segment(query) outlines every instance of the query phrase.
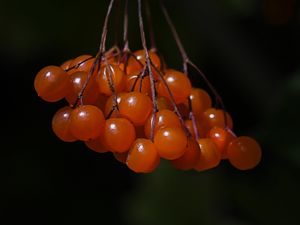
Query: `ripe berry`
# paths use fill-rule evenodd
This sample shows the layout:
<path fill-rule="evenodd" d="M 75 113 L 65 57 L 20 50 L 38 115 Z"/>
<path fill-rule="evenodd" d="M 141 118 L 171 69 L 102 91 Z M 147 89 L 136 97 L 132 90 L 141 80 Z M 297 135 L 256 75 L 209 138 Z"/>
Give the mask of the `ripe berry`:
<path fill-rule="evenodd" d="M 173 108 L 171 103 L 170 100 L 162 96 L 158 96 L 157 99 L 157 106 L 159 111 L 165 109 L 167 109 L 172 110 Z"/>
<path fill-rule="evenodd" d="M 172 160 L 176 159 L 182 156 L 185 152 L 187 144 L 187 137 L 185 133 L 181 128 L 171 127 L 165 127 L 160 129 L 155 133 L 154 138 L 154 143 L 158 152 L 161 157 L 165 159 Z"/>
<path fill-rule="evenodd" d="M 71 62 L 69 67 L 72 68 L 70 71 L 67 72 L 70 74 L 79 71 L 87 72 L 87 74 L 90 70 L 95 60 L 92 55 L 81 55 L 76 58 Z"/>
<path fill-rule="evenodd" d="M 132 170 L 135 172 L 140 173 L 148 173 L 153 171 L 158 165 L 160 161 L 160 159 L 155 146 L 154 143 L 147 139 L 137 139 L 130 148 L 126 162 L 127 166 Z"/>
<path fill-rule="evenodd" d="M 195 115 L 199 115 L 212 106 L 212 102 L 210 97 L 208 93 L 204 90 L 199 88 L 192 88 L 190 96 L 191 102 L 192 110 Z M 186 100 L 185 103 L 186 106 L 189 107 L 188 100 Z"/>
<path fill-rule="evenodd" d="M 141 92 L 146 94 L 150 94 L 151 92 L 150 80 L 149 76 L 146 76 L 142 78 L 142 83 L 141 80 L 140 75 L 135 74 L 131 74 L 126 76 L 126 86 L 125 90 L 128 92 L 134 91 Z M 140 87 L 141 85 L 141 89 L 140 91 Z"/>
<path fill-rule="evenodd" d="M 113 154 L 115 158 L 116 159 L 120 162 L 125 164 L 128 156 L 128 151 L 126 152 L 119 153 L 117 152 L 113 152 Z"/>
<path fill-rule="evenodd" d="M 52 128 L 57 137 L 66 142 L 71 142 L 76 141 L 76 139 L 72 134 L 69 127 L 70 123 L 70 116 L 73 110 L 73 109 L 67 106 L 66 106 L 57 111 L 54 116 L 52 120 Z"/>
<path fill-rule="evenodd" d="M 185 151 L 185 153 L 179 158 L 171 161 L 172 165 L 177 169 L 182 170 L 188 170 L 193 169 L 196 165 L 199 159 L 200 155 L 200 149 L 199 145 L 195 139 L 191 138 L 189 138 L 188 141 Z"/>
<path fill-rule="evenodd" d="M 104 144 L 101 137 L 99 137 L 97 138 L 92 140 L 86 141 L 84 142 L 87 147 L 92 150 L 99 153 L 104 153 L 109 151 L 108 147 Z"/>
<path fill-rule="evenodd" d="M 122 91 L 125 87 L 126 78 L 124 72 L 120 69 L 118 65 L 109 64 L 106 66 L 102 66 L 98 74 L 97 80 L 99 87 L 100 92 L 108 96 L 112 96 L 112 85 L 110 82 L 110 78 L 111 78 L 115 92 L 118 93 Z"/>
<path fill-rule="evenodd" d="M 124 118 L 111 118 L 107 120 L 106 119 L 106 123 L 104 132 L 102 136 L 102 139 L 107 147 L 113 152 L 119 152 L 119 153 L 128 151 L 131 145 L 134 141 L 136 137 L 135 128 L 132 123 L 128 120 Z"/>
<path fill-rule="evenodd" d="M 191 93 L 191 91 L 192 87 L 189 79 L 186 75 L 181 72 L 174 70 L 167 70 L 164 76 L 164 78 L 169 88 L 173 95 L 176 104 L 179 104 L 184 102 Z M 157 90 L 158 94 L 165 97 L 169 99 L 171 99 L 171 98 L 168 91 L 167 92 L 167 88 L 165 85 L 161 80 L 158 84 Z"/>
<path fill-rule="evenodd" d="M 110 96 L 107 100 L 105 104 L 104 111 L 105 116 L 106 118 L 111 114 L 110 117 L 111 118 L 118 117 L 118 113 L 116 108 L 112 113 L 110 112 L 112 111 L 114 104 L 114 96 Z M 125 93 L 122 92 L 122 93 L 117 94 L 117 104 L 119 105 L 125 94 Z"/>
<path fill-rule="evenodd" d="M 60 100 L 65 97 L 68 91 L 66 87 L 68 74 L 61 68 L 57 66 L 47 66 L 40 70 L 36 76 L 34 82 L 34 86 L 37 93 L 39 97 L 40 97 L 44 100 L 50 102 L 55 102 Z"/>
<path fill-rule="evenodd" d="M 156 113 L 154 125 L 154 133 L 158 130 L 163 127 L 176 127 L 181 128 L 181 124 L 179 119 L 176 114 L 172 111 L 165 109 L 166 110 L 162 110 Z M 144 128 L 145 136 L 148 138 L 150 138 L 151 130 L 151 124 L 153 120 L 153 116 L 152 113 L 146 121 Z"/>
<path fill-rule="evenodd" d="M 214 127 L 219 127 L 223 128 L 225 127 L 224 112 L 223 110 L 214 108 L 209 108 L 204 112 L 202 117 L 203 123 L 205 123 L 206 124 L 208 129 L 210 129 Z M 231 116 L 226 112 L 227 120 L 227 126 L 230 130 L 231 129 L 233 128 L 233 124 Z"/>
<path fill-rule="evenodd" d="M 75 137 L 80 140 L 87 141 L 91 139 L 95 139 L 99 137 L 104 131 L 105 124 L 105 120 L 103 114 L 101 110 L 95 106 L 89 105 L 80 105 L 80 106 L 73 110 L 71 114 L 70 130 Z"/>
<path fill-rule="evenodd" d="M 246 170 L 254 168 L 260 162 L 261 158 L 261 149 L 258 143 L 253 139 L 249 137 L 243 136 L 237 138 L 230 143 L 227 148 L 227 155 L 230 162 L 235 168 L 242 170 Z"/>
<path fill-rule="evenodd" d="M 62 64 L 61 65 L 60 67 L 65 71 L 66 71 L 70 68 L 71 62 L 72 64 L 73 59 L 70 59 L 66 61 Z"/>
<path fill-rule="evenodd" d="M 198 140 L 198 143 L 201 151 L 200 154 L 199 160 L 196 165 L 195 168 L 197 171 L 201 171 L 213 168 L 219 165 L 221 159 L 221 155 L 217 148 L 215 144 L 211 139 L 206 138 L 202 138 Z"/>
<path fill-rule="evenodd" d="M 222 159 L 223 159 L 227 158 L 227 154 L 226 151 L 228 144 L 236 138 L 234 135 L 234 134 L 223 128 L 217 127 L 213 127 L 208 133 L 208 138 L 209 138 L 216 144 L 217 148 L 221 154 Z"/>
<path fill-rule="evenodd" d="M 142 93 L 138 92 L 128 92 L 130 93 L 125 93 L 122 97 L 122 99 L 119 105 L 119 111 L 121 115 L 122 116 L 129 119 L 133 124 L 137 126 L 145 124 L 146 120 L 150 114 L 152 110 L 152 102 L 150 98 L 146 95 Z"/>

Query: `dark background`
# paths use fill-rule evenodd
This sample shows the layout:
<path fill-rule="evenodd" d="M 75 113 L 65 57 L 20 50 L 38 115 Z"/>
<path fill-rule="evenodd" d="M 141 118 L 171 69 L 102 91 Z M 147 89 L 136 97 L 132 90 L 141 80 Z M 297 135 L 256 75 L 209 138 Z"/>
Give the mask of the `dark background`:
<path fill-rule="evenodd" d="M 80 143 L 63 143 L 55 137 L 51 130 L 51 119 L 54 113 L 64 102 L 50 104 L 39 99 L 33 89 L 33 81 L 36 73 L 44 66 L 53 64 L 58 65 L 67 59 L 86 53 L 96 54 L 101 30 L 108 1 L 100 0 L 73 1 L 69 0 L 60 1 L 48 0 L 42 1 L 29 0 L 0 2 L 1 100 L 0 207 L 0 225 L 23 224 L 120 224 L 141 225 L 166 224 L 244 225 L 257 224 L 290 225 L 299 224 L 300 156 L 299 132 L 300 98 L 300 19 L 299 0 L 207 0 L 165 1 L 188 53 L 193 61 L 202 68 L 221 94 L 235 122 L 235 132 L 240 135 L 250 135 L 259 141 L 263 150 L 263 158 L 259 166 L 253 170 L 242 172 L 233 168 L 225 161 L 218 168 L 202 173 L 177 171 L 164 161 L 153 174 L 135 174 L 119 163 L 109 154 L 97 154 L 87 149 Z M 152 14 L 158 48 L 172 68 L 181 69 L 181 59 L 168 28 L 160 11 L 156 0 L 151 0 Z M 141 48 L 137 24 L 136 2 L 130 0 L 130 45 L 133 50 Z M 123 30 L 113 21 L 110 25 L 109 44 L 113 43 L 115 32 Z M 194 79 L 194 86 L 203 86 L 201 79 Z"/>

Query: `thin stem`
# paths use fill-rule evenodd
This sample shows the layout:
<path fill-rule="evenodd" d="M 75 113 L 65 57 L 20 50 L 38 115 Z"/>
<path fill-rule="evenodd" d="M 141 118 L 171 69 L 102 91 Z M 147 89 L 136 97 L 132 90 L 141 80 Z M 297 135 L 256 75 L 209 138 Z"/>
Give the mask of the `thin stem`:
<path fill-rule="evenodd" d="M 182 57 L 183 65 L 183 71 L 185 74 L 189 74 L 188 73 L 187 61 L 189 60 L 186 52 L 184 48 L 180 38 L 171 19 L 168 12 L 165 7 L 162 0 L 160 0 L 161 6 L 162 11 L 171 30 L 173 36 L 175 40 Z"/>
<path fill-rule="evenodd" d="M 112 8 L 114 1 L 115 0 L 111 0 L 108 8 L 104 23 L 102 33 L 101 40 L 98 52 L 95 58 L 95 60 L 89 72 L 86 80 L 81 90 L 78 95 L 78 100 L 76 104 L 80 101 L 80 104 L 83 104 L 83 99 L 82 101 L 83 94 L 89 82 L 97 67 L 97 70 L 99 70 L 101 62 L 102 57 L 105 51 L 105 46 L 107 33 L 108 27 L 108 21 L 111 14 Z"/>
<path fill-rule="evenodd" d="M 149 2 L 149 0 L 147 0 L 145 1 L 146 9 L 146 13 L 148 25 L 149 33 L 150 36 L 151 50 L 152 51 L 156 52 L 157 50 L 157 48 L 155 38 L 153 27 L 152 19 L 151 14 Z"/>
<path fill-rule="evenodd" d="M 123 50 L 124 52 L 128 50 L 129 50 L 129 46 L 128 33 L 128 0 L 125 1 L 124 17 L 124 31 L 123 36 L 124 46 Z"/>
<path fill-rule="evenodd" d="M 189 95 L 188 99 L 189 113 L 189 118 L 191 119 L 193 126 L 193 128 L 196 139 L 197 141 L 200 137 L 200 134 L 199 133 L 197 124 L 195 116 L 193 110 L 191 97 Z"/>
<path fill-rule="evenodd" d="M 155 86 L 154 76 L 152 72 L 151 65 L 151 61 L 147 47 L 145 35 L 144 26 L 143 22 L 142 11 L 141 0 L 138 0 L 138 12 L 139 22 L 140 32 L 142 44 L 145 54 L 146 60 L 146 64 L 150 78 L 151 87 L 151 91 L 153 107 L 153 115 L 151 123 L 151 127 L 150 140 L 154 141 L 153 140 L 154 136 L 155 123 L 156 117 L 156 113 L 158 110 L 156 95 L 156 91 Z"/>

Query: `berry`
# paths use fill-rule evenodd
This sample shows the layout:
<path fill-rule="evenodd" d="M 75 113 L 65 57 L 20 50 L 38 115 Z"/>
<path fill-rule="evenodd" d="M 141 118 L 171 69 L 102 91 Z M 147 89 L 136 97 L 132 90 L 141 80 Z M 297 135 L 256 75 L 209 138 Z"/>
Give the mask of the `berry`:
<path fill-rule="evenodd" d="M 203 113 L 202 122 L 206 124 L 208 129 L 210 129 L 214 127 L 219 127 L 223 128 L 225 127 L 224 112 L 223 110 L 214 108 L 209 108 Z M 231 116 L 226 112 L 227 120 L 227 126 L 230 130 L 231 129 L 233 128 L 233 124 Z"/>
<path fill-rule="evenodd" d="M 206 138 L 202 138 L 198 140 L 198 143 L 201 151 L 200 154 L 199 160 L 196 165 L 195 168 L 197 171 L 201 171 L 213 168 L 217 166 L 220 162 L 221 158 L 221 154 L 220 153 L 217 149 L 217 147 L 214 142 L 210 139 Z"/>
<path fill-rule="evenodd" d="M 80 106 L 73 110 L 71 114 L 70 130 L 75 137 L 80 140 L 86 141 L 100 137 L 101 134 L 103 134 L 105 125 L 105 120 L 103 114 L 101 110 L 95 106 L 91 105 L 80 105 Z"/>
<path fill-rule="evenodd" d="M 135 172 L 140 173 L 148 173 L 153 171 L 158 166 L 160 159 L 155 146 L 154 143 L 147 139 L 137 139 L 130 148 L 126 162 L 127 166 L 132 170 Z"/>
<path fill-rule="evenodd" d="M 118 152 L 120 153 L 128 151 L 131 145 L 134 141 L 136 137 L 135 128 L 132 123 L 128 120 L 124 118 L 111 118 L 107 120 L 106 119 L 106 123 L 104 132 L 102 136 L 102 139 L 107 147 L 113 152 Z"/>
<path fill-rule="evenodd" d="M 130 93 L 125 93 L 122 97 L 122 99 L 119 105 L 119 111 L 121 115 L 122 116 L 129 119 L 135 126 L 144 125 L 146 121 L 152 110 L 152 102 L 150 98 L 146 95 L 142 93 L 138 92 L 128 92 Z"/>
<path fill-rule="evenodd" d="M 89 73 L 90 70 L 95 60 L 92 55 L 81 55 L 76 58 L 71 62 L 69 67 L 72 68 L 68 73 L 71 74 L 78 71 L 81 71 Z"/>
<path fill-rule="evenodd" d="M 175 103 L 178 104 L 183 103 L 191 93 L 191 91 L 192 87 L 189 79 L 184 73 L 174 70 L 167 70 L 163 78 L 164 78 L 170 90 L 173 95 Z M 165 97 L 169 99 L 171 99 L 171 98 L 168 91 L 166 86 L 165 85 L 161 80 L 158 84 L 157 90 L 158 94 Z"/>
<path fill-rule="evenodd" d="M 261 149 L 258 143 L 253 139 L 249 137 L 243 136 L 237 138 L 230 143 L 227 148 L 227 155 L 230 163 L 236 168 L 240 170 L 246 170 L 254 168 L 260 162 L 261 158 Z"/>
<path fill-rule="evenodd" d="M 68 91 L 66 87 L 68 74 L 61 68 L 57 66 L 47 66 L 40 70 L 36 76 L 34 82 L 34 87 L 39 97 L 40 97 L 44 100 L 50 102 L 55 102 L 60 100 L 65 97 Z"/>
<path fill-rule="evenodd" d="M 192 88 L 190 96 L 191 102 L 192 110 L 195 115 L 199 115 L 212 106 L 212 102 L 210 97 L 206 91 L 202 89 L 198 88 Z M 186 106 L 189 107 L 188 100 L 186 100 L 185 103 Z"/>
<path fill-rule="evenodd" d="M 73 109 L 67 106 L 66 106 L 57 111 L 53 117 L 52 122 L 52 127 L 53 131 L 56 135 L 58 137 L 62 140 L 66 142 L 71 142 L 76 141 L 76 139 L 72 134 L 69 128 L 70 122 L 70 116 L 73 110 Z"/>
<path fill-rule="evenodd" d="M 191 138 L 189 138 L 188 141 L 185 151 L 185 153 L 179 158 L 171 161 L 171 163 L 176 169 L 183 170 L 188 170 L 193 169 L 196 165 L 199 159 L 200 155 L 200 149 L 199 145 L 195 139 Z"/>
<path fill-rule="evenodd" d="M 84 142 L 87 147 L 92 150 L 99 153 L 104 153 L 109 151 L 108 147 L 104 144 L 102 139 L 99 137 L 96 139 L 95 139 L 87 141 Z"/>
<path fill-rule="evenodd" d="M 172 111 L 168 110 L 164 109 L 166 110 L 162 110 L 156 113 L 154 125 L 154 133 L 158 130 L 163 127 L 176 127 L 181 128 L 181 124 L 179 119 L 176 114 Z M 151 130 L 151 124 L 153 120 L 153 115 L 150 115 L 150 116 L 147 120 L 144 127 L 145 136 L 148 138 L 150 138 Z"/>
<path fill-rule="evenodd" d="M 157 100 L 157 106 L 159 111 L 165 109 L 167 109 L 172 110 L 173 108 L 171 103 L 170 100 L 162 96 L 158 96 L 156 102 Z"/>
<path fill-rule="evenodd" d="M 150 80 L 149 76 L 146 76 L 142 78 L 142 83 L 141 80 L 140 75 L 132 74 L 126 76 L 126 89 L 124 89 L 128 92 L 133 91 L 141 92 L 146 94 L 150 94 L 151 92 Z M 140 91 L 140 87 L 141 85 L 141 89 Z"/>
<path fill-rule="evenodd" d="M 128 156 L 128 152 L 124 152 L 120 153 L 116 152 L 113 152 L 113 154 L 115 158 L 116 159 L 120 162 L 125 164 Z"/>
<path fill-rule="evenodd" d="M 108 96 L 112 96 L 112 87 L 114 87 L 114 91 L 117 93 L 122 92 L 125 87 L 125 80 L 126 78 L 124 73 L 119 67 L 119 66 L 111 64 L 106 65 L 108 66 L 102 66 L 98 74 L 97 80 L 99 87 L 100 92 Z M 110 83 L 110 79 L 112 80 L 112 84 Z"/>
<path fill-rule="evenodd" d="M 115 109 L 112 113 L 111 111 L 113 110 L 114 102 L 114 96 L 110 96 L 107 100 L 105 104 L 104 111 L 105 117 L 107 118 L 110 114 L 110 118 L 117 117 L 118 117 L 119 112 L 118 114 L 117 109 Z M 122 93 L 117 94 L 117 104 L 119 105 L 125 94 L 125 93 L 122 92 Z"/>
<path fill-rule="evenodd" d="M 209 138 L 216 144 L 217 148 L 221 154 L 222 159 L 228 158 L 227 157 L 226 150 L 229 143 L 235 139 L 235 137 L 233 133 L 223 128 L 217 127 L 213 127 L 208 133 L 208 138 Z"/>
<path fill-rule="evenodd" d="M 158 152 L 161 157 L 165 159 L 172 160 L 176 159 L 180 157 L 185 153 L 187 144 L 187 137 L 185 133 L 181 128 L 171 127 L 165 127 L 160 129 L 155 133 L 154 138 L 154 143 Z"/>
<path fill-rule="evenodd" d="M 66 71 L 70 68 L 71 62 L 72 64 L 73 59 L 70 59 L 66 61 L 62 64 L 61 65 L 60 67 L 65 71 Z"/>

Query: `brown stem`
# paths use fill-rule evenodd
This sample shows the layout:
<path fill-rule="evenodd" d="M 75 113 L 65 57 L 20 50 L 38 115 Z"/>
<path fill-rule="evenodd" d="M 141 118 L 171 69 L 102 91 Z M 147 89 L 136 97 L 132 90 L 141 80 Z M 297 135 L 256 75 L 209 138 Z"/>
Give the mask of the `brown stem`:
<path fill-rule="evenodd" d="M 153 140 L 154 136 L 155 123 L 156 117 L 156 113 L 158 110 L 156 95 L 156 90 L 155 85 L 154 76 L 152 72 L 151 65 L 152 62 L 151 61 L 147 47 L 145 35 L 144 26 L 143 22 L 142 11 L 141 0 L 138 0 L 138 10 L 139 24 L 141 39 L 143 48 L 145 53 L 146 63 L 147 68 L 149 73 L 151 86 L 151 91 L 153 107 L 153 115 L 151 123 L 151 127 L 150 140 L 154 141 Z"/>
<path fill-rule="evenodd" d="M 128 0 L 125 1 L 124 17 L 124 28 L 123 39 L 124 43 L 123 52 L 127 52 L 125 51 L 129 50 L 129 46 L 128 33 Z"/>

